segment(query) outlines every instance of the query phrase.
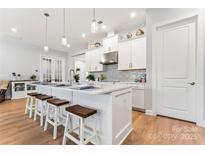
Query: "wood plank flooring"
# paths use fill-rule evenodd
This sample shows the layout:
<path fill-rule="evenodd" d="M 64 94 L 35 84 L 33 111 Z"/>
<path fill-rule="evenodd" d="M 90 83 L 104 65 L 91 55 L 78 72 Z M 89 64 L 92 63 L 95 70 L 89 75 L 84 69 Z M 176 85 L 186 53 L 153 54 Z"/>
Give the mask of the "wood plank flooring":
<path fill-rule="evenodd" d="M 160 116 L 152 117 L 154 116 L 148 116 L 141 112 L 133 111 L 133 130 L 123 143 L 124 144 L 132 145 L 137 144 L 137 145 L 142 144 L 189 144 L 205 144 L 205 128 L 199 127 L 192 123 L 187 122 Z M 19 100 L 7 101 L 3 103 L 0 103 L 0 144 L 15 144 L 19 145 L 24 144 L 36 145 L 55 144 L 61 144 L 62 142 L 63 133 L 64 127 L 59 127 L 58 132 L 58 136 L 56 140 L 52 140 L 52 126 L 48 127 L 48 131 L 44 132 L 42 127 L 39 126 L 39 118 L 36 123 L 26 115 L 24 114 L 25 104 L 25 99 L 21 99 Z M 68 140 L 67 144 L 75 144 Z"/>

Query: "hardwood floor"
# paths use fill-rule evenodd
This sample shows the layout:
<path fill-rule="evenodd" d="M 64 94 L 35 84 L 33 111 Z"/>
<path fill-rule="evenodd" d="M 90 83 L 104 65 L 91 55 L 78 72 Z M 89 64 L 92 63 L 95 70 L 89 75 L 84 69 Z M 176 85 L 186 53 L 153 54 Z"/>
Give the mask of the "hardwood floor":
<path fill-rule="evenodd" d="M 205 128 L 199 127 L 192 123 L 187 122 L 160 116 L 154 117 L 145 115 L 144 113 L 140 112 L 133 111 L 133 130 L 131 133 L 123 143 L 124 144 L 186 144 L 205 144 Z M 52 126 L 48 127 L 48 131 L 44 132 L 43 129 L 39 125 L 39 118 L 37 122 L 33 122 L 33 120 L 28 118 L 28 116 L 24 114 L 25 104 L 25 99 L 20 99 L 22 100 L 8 101 L 0 104 L 0 144 L 34 144 L 38 145 L 43 144 L 61 144 L 62 142 L 63 131 L 64 129 L 63 127 L 59 127 L 58 132 L 58 138 L 55 140 L 52 139 Z M 75 144 L 70 141 L 68 141 L 67 144 Z"/>

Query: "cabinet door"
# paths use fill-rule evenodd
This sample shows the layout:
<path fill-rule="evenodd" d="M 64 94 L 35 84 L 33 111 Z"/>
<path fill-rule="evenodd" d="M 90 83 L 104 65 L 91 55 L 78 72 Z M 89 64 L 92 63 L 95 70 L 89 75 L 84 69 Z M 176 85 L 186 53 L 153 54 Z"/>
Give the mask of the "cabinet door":
<path fill-rule="evenodd" d="M 146 67 L 146 38 L 138 38 L 140 39 L 136 39 L 130 42 L 132 42 L 131 49 L 132 47 L 131 52 L 132 50 L 131 55 L 132 59 L 131 62 L 132 60 L 131 65 L 132 69 L 145 69 Z"/>
<path fill-rule="evenodd" d="M 103 66 L 104 65 L 100 64 L 100 60 L 102 53 L 102 49 L 100 49 L 102 48 L 91 51 L 92 53 L 92 67 L 91 65 L 92 71 L 103 71 Z"/>
<path fill-rule="evenodd" d="M 104 52 L 106 52 L 117 51 L 118 49 L 118 36 L 112 36 L 114 37 L 110 37 L 103 40 L 103 44 Z"/>
<path fill-rule="evenodd" d="M 130 63 L 131 65 L 131 41 L 127 41 L 125 42 L 119 43 L 118 48 L 118 70 L 127 70 L 131 68 L 130 65 L 131 67 Z"/>
<path fill-rule="evenodd" d="M 142 89 L 133 88 L 132 91 L 132 106 L 140 109 L 144 109 L 145 108 L 144 105 L 144 90 Z"/>
<path fill-rule="evenodd" d="M 90 72 L 91 70 L 91 52 L 86 52 L 85 56 L 86 62 L 86 68 L 87 72 Z"/>
<path fill-rule="evenodd" d="M 103 66 L 104 65 L 100 64 L 100 58 L 102 53 L 102 49 L 101 48 L 99 49 L 95 49 L 91 51 L 86 52 L 86 68 L 88 72 L 90 72 L 103 71 Z"/>

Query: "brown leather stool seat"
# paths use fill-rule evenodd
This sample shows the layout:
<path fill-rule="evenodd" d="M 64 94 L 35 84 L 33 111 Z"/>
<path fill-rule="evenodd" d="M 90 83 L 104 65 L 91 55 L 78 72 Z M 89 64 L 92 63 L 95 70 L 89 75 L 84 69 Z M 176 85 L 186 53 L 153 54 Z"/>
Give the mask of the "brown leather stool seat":
<path fill-rule="evenodd" d="M 28 93 L 26 94 L 32 97 L 39 96 L 37 95 L 42 95 L 42 94 L 35 92 L 31 93 Z"/>
<path fill-rule="evenodd" d="M 56 98 L 52 98 L 54 99 L 48 99 L 47 102 L 53 105 L 57 106 L 66 105 L 64 104 L 69 104 L 70 102 L 69 101 Z"/>
<path fill-rule="evenodd" d="M 67 107 L 66 110 L 67 111 L 78 116 L 83 117 L 81 118 L 86 118 L 98 112 L 96 111 L 98 110 L 93 109 L 78 105 L 72 105 L 74 106 Z"/>
<path fill-rule="evenodd" d="M 38 99 L 43 101 L 53 98 L 53 96 L 49 96 L 44 94 L 40 95 L 35 96 L 37 100 Z"/>

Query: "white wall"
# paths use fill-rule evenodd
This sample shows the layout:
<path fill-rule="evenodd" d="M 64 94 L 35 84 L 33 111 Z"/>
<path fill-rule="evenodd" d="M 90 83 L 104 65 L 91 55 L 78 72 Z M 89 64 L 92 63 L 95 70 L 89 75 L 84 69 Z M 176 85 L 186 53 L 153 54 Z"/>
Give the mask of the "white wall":
<path fill-rule="evenodd" d="M 11 79 L 11 74 L 12 72 L 16 72 L 17 74 L 21 74 L 23 80 L 24 79 L 29 79 L 31 75 L 35 73 L 34 71 L 37 70 L 39 71 L 40 63 L 40 54 L 54 56 L 64 58 L 67 65 L 67 53 L 59 51 L 53 50 L 49 50 L 49 52 L 47 53 L 43 51 L 42 47 L 40 47 L 23 43 L 22 41 L 10 39 L 2 39 L 4 38 L 0 39 L 0 79 Z M 66 78 L 67 80 L 67 75 Z"/>
<path fill-rule="evenodd" d="M 152 68 L 152 26 L 157 23 L 167 20 L 178 18 L 189 15 L 189 14 L 196 13 L 200 12 L 200 13 L 204 14 L 204 9 L 147 9 L 146 24 L 146 28 L 147 34 L 146 32 L 147 38 L 147 81 L 145 93 L 145 108 L 151 110 L 152 108 Z M 203 27 L 205 27 L 204 23 L 200 23 L 204 25 Z M 204 86 L 205 88 L 205 85 Z"/>

